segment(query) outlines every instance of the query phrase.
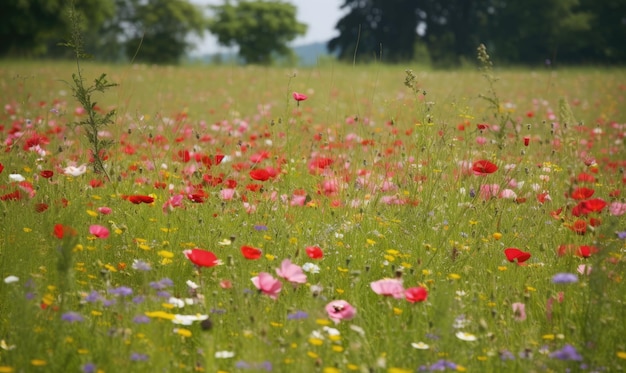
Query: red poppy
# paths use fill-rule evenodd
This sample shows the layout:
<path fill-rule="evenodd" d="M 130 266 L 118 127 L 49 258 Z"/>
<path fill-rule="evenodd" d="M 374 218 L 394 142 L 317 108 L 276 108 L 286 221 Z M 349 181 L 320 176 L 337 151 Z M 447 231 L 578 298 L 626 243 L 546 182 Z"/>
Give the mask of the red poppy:
<path fill-rule="evenodd" d="M 594 190 L 589 188 L 583 187 L 579 187 L 572 191 L 571 195 L 571 199 L 572 198 L 576 200 L 584 200 L 591 197 L 595 192 Z"/>
<path fill-rule="evenodd" d="M 1 196 L 0 195 L 0 200 L 6 201 L 9 200 L 19 200 L 23 197 L 22 196 L 19 190 L 15 190 L 14 192 L 8 193 Z"/>
<path fill-rule="evenodd" d="M 53 233 L 58 239 L 62 239 L 65 235 L 69 235 L 74 236 L 77 234 L 75 230 L 71 227 L 60 224 L 55 224 L 53 231 Z"/>
<path fill-rule="evenodd" d="M 523 138 L 524 146 L 529 146 L 530 141 L 530 137 L 528 136 L 526 136 Z"/>
<path fill-rule="evenodd" d="M 201 156 L 201 162 L 208 168 L 209 168 L 214 165 L 219 165 L 222 161 L 224 159 L 224 155 L 216 155 L 214 156 L 205 155 Z"/>
<path fill-rule="evenodd" d="M 591 256 L 593 254 L 598 252 L 597 248 L 593 246 L 582 245 L 576 250 L 575 255 L 580 257 L 587 258 Z"/>
<path fill-rule="evenodd" d="M 154 198 L 150 196 L 144 195 L 123 195 L 122 198 L 127 200 L 134 204 L 139 204 L 144 203 L 149 204 L 153 202 L 154 202 Z"/>
<path fill-rule="evenodd" d="M 509 262 L 513 262 L 517 260 L 517 264 L 521 264 L 527 260 L 532 256 L 529 252 L 525 252 L 520 250 L 516 248 L 508 248 L 503 251 L 504 252 Z"/>
<path fill-rule="evenodd" d="M 475 175 L 485 175 L 493 173 L 497 171 L 498 167 L 493 163 L 487 160 L 480 160 L 473 163 L 472 167 L 472 171 L 473 171 Z"/>
<path fill-rule="evenodd" d="M 577 177 L 577 181 L 580 182 L 587 182 L 591 183 L 595 182 L 595 177 L 592 175 L 585 173 L 580 173 Z"/>
<path fill-rule="evenodd" d="M 572 224 L 571 229 L 575 232 L 580 235 L 584 235 L 586 233 L 587 227 L 587 222 L 579 219 L 580 220 L 577 220 Z"/>
<path fill-rule="evenodd" d="M 293 97 L 298 103 L 307 99 L 308 97 L 304 94 L 296 92 L 293 92 Z"/>
<path fill-rule="evenodd" d="M 269 179 L 270 179 L 271 176 L 269 172 L 265 169 L 254 169 L 249 172 L 250 177 L 255 180 L 261 181 L 265 181 Z"/>
<path fill-rule="evenodd" d="M 477 128 L 482 131 L 483 130 L 487 129 L 489 128 L 489 124 L 479 123 L 478 125 L 477 123 Z"/>
<path fill-rule="evenodd" d="M 252 183 L 245 186 L 246 189 L 253 192 L 256 192 L 262 189 L 263 186 L 260 184 L 256 184 Z"/>
<path fill-rule="evenodd" d="M 606 208 L 607 203 L 603 200 L 599 198 L 589 200 L 585 201 L 582 202 L 584 209 L 588 211 L 589 212 L 599 212 L 604 209 L 605 206 Z"/>
<path fill-rule="evenodd" d="M 90 180 L 90 186 L 93 188 L 101 187 L 105 184 L 104 183 L 101 179 L 94 179 Z"/>
<path fill-rule="evenodd" d="M 51 178 L 53 176 L 54 172 L 50 170 L 43 170 L 40 172 L 40 176 L 44 178 Z"/>
<path fill-rule="evenodd" d="M 262 254 L 262 250 L 253 247 L 245 245 L 241 247 L 241 251 L 243 255 L 246 259 L 252 260 L 256 260 L 260 258 Z"/>
<path fill-rule="evenodd" d="M 405 299 L 410 302 L 413 303 L 426 301 L 428 296 L 428 290 L 423 287 L 415 287 L 411 288 L 405 289 Z"/>
<path fill-rule="evenodd" d="M 4 168 L 4 166 L 1 162 L 0 165 L 0 172 L 1 174 Z"/>
<path fill-rule="evenodd" d="M 322 259 L 323 257 L 323 252 L 321 248 L 317 246 L 310 246 L 305 248 L 306 252 L 307 255 L 312 259 Z"/>
<path fill-rule="evenodd" d="M 45 211 L 49 208 L 48 204 L 44 203 L 37 203 L 35 206 L 35 211 L 40 213 Z"/>
<path fill-rule="evenodd" d="M 178 156 L 178 160 L 179 160 L 185 163 L 189 162 L 191 159 L 191 155 L 189 151 L 187 150 L 179 150 L 177 154 Z"/>
<path fill-rule="evenodd" d="M 218 260 L 215 254 L 209 251 L 197 248 L 192 249 L 183 251 L 184 255 L 195 265 L 199 267 L 212 267 L 218 264 Z"/>

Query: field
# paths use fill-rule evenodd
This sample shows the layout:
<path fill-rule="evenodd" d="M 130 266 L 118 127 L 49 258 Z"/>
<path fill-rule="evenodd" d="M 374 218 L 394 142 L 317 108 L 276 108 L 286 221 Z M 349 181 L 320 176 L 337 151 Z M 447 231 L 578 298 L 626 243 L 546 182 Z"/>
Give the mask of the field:
<path fill-rule="evenodd" d="M 626 69 L 574 69 L 429 71 L 410 66 L 345 66 L 334 63 L 303 69 L 219 66 L 159 67 L 81 63 L 81 73 L 87 86 L 103 73 L 116 87 L 92 94 L 98 116 L 114 109 L 113 123 L 98 131 L 98 139 L 115 141 L 109 149 L 101 151 L 105 172 L 94 172 L 92 144 L 86 126 L 73 124 L 91 119 L 72 94 L 76 64 L 60 62 L 4 62 L 0 62 L 0 278 L 0 372 L 414 372 L 418 371 L 517 372 L 617 372 L 626 368 L 625 197 Z"/>

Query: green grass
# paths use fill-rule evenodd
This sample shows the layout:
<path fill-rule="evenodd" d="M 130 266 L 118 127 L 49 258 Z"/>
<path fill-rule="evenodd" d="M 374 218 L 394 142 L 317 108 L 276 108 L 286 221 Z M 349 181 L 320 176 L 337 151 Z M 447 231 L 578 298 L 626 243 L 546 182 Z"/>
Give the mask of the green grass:
<path fill-rule="evenodd" d="M 336 372 L 405 372 L 431 368 L 442 359 L 457 365 L 447 370 L 478 372 L 621 371 L 625 364 L 624 243 L 615 233 L 625 229 L 622 216 L 611 215 L 608 208 L 575 218 L 572 191 L 581 185 L 595 190 L 593 198 L 623 203 L 625 155 L 624 147 L 626 70 L 495 70 L 497 96 L 515 122 L 500 136 L 490 129 L 479 131 L 477 124 L 494 124 L 494 113 L 479 95 L 487 93 L 488 84 L 479 71 L 421 71 L 412 67 L 332 65 L 302 69 L 219 66 L 165 67 L 83 64 L 83 75 L 88 82 L 103 73 L 120 86 L 94 98 L 103 111 L 117 109 L 116 123 L 107 128 L 116 144 L 104 164 L 112 180 L 94 188 L 89 182 L 104 179 L 90 170 L 77 177 L 63 175 L 63 167 L 89 163 L 89 145 L 81 128 L 71 129 L 77 105 L 68 86 L 74 63 L 0 62 L 0 125 L 2 129 L 0 196 L 21 189 L 21 199 L 0 201 L 0 277 L 17 276 L 20 281 L 0 284 L 0 372 L 89 371 L 92 363 L 101 372 L 215 371 Z M 311 261 L 321 267 L 318 274 L 307 273 L 307 283 L 295 287 L 285 281 L 277 301 L 257 291 L 250 280 L 260 272 L 273 274 L 285 257 L 300 265 Z M 415 304 L 373 293 L 370 282 L 401 276 L 406 287 L 426 286 L 429 299 Z M 212 327 L 176 325 L 166 318 L 153 317 L 141 324 L 135 318 L 156 312 L 209 315 Z M 181 251 L 196 247 L 214 252 L 224 265 L 197 270 Z M 334 324 L 323 309 L 333 299 L 345 299 L 358 310 L 355 318 Z M 209 168 L 195 161 L 182 162 L 179 150 L 206 155 L 227 154 L 227 161 Z M 482 159 L 494 162 L 500 169 L 491 175 L 477 176 L 459 166 Z M 480 186 L 490 184 L 514 190 L 518 200 L 480 197 Z M 588 258 L 556 254 L 559 245 L 593 245 L 599 250 Z M 153 286 L 166 277 L 173 283 L 165 289 L 174 297 L 194 300 L 182 308 L 173 307 Z M 580 263 L 593 267 L 574 284 L 552 284 L 555 273 L 576 273 Z M 522 267 L 507 261 L 503 250 L 512 246 L 533 255 Z M 278 168 L 279 176 L 263 182 L 250 179 L 250 168 Z M 565 361 L 550 355 L 567 345 L 575 346 L 583 361 Z M 601 224 L 579 235 L 570 228 L 576 220 L 601 219 Z M 325 172 L 310 172 L 310 161 L 319 155 L 335 161 Z M 44 136 L 45 156 L 26 149 L 32 135 Z M 420 89 L 417 95 L 404 85 L 405 69 L 413 69 Z M 164 214 L 162 206 L 170 197 L 183 193 L 183 206 Z M 263 250 L 260 260 L 246 260 L 239 250 L 243 244 Z M 101 240 L 88 233 L 93 223 L 107 227 L 111 236 Z M 10 178 L 8 174 L 21 174 L 33 188 L 31 195 Z M 237 183 L 232 201 L 220 198 L 228 179 Z M 324 249 L 324 259 L 311 260 L 304 248 L 315 245 Z M 516 321 L 512 303 L 525 303 L 527 320 Z M 151 195 L 152 204 L 133 204 L 124 197 L 130 195 Z M 59 240 L 53 233 L 56 223 L 77 231 Z M 336 194 L 326 195 L 321 185 L 330 179 L 340 187 Z M 305 206 L 289 206 L 293 193 L 307 194 Z M 151 264 L 149 272 L 131 268 L 135 259 Z M 123 286 L 132 289 L 131 296 L 115 296 L 110 291 Z M 297 107 L 291 92 L 303 92 L 310 97 Z M 61 317 L 72 310 L 84 320 L 72 323 Z M 193 203 L 187 195 L 203 191 L 203 203 Z M 472 334 L 477 340 L 467 342 L 455 336 L 460 331 Z M 580 173 L 593 175 L 593 184 L 576 181 Z M 540 204 L 536 197 L 546 191 L 552 199 Z M 234 352 L 234 358 L 215 358 L 222 351 Z M 195 293 L 188 290 L 188 279 L 200 285 Z M 291 319 L 296 310 L 306 312 L 307 318 Z M 42 169 L 55 172 L 49 180 L 40 176 Z M 250 158 L 265 152 L 267 156 L 257 164 Z M 214 186 L 207 182 L 209 176 L 225 181 Z M 418 341 L 428 345 L 428 350 L 411 347 Z M 35 206 L 44 202 L 49 208 L 38 213 Z M 107 216 L 98 211 L 103 205 L 113 211 Z M 246 188 L 249 184 L 263 185 L 257 192 Z M 550 214 L 563 206 L 562 214 L 556 219 Z M 310 291 L 319 285 L 323 290 L 316 296 Z M 337 329 L 339 336 L 330 336 L 328 327 Z"/>

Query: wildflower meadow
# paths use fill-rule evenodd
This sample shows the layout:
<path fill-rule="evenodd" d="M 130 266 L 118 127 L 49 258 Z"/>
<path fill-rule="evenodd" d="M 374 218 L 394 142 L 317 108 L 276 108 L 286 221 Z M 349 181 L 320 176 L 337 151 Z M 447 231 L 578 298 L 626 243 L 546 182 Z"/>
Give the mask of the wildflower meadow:
<path fill-rule="evenodd" d="M 328 61 L 309 68 L 218 66 L 169 67 L 58 62 L 0 61 L 0 372 L 432 372 L 619 372 L 626 368 L 625 199 L 626 70 L 620 69 L 564 68 L 496 69 L 483 56 L 481 67 L 449 72 L 378 64 L 348 66 Z M 84 107 L 76 97 L 76 69 L 87 87 L 91 107 Z M 103 72 L 108 83 L 97 90 Z"/>

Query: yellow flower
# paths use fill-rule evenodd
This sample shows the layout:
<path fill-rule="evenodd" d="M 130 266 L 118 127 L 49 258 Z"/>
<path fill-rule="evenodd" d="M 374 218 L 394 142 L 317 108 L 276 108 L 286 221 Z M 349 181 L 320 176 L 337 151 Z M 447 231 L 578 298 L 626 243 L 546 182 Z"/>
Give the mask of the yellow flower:
<path fill-rule="evenodd" d="M 275 256 L 270 254 L 266 254 L 265 257 L 267 260 L 272 261 L 275 259 Z"/>
<path fill-rule="evenodd" d="M 178 334 L 184 337 L 190 337 L 192 336 L 192 332 L 190 330 L 182 328 L 177 328 L 173 330 Z"/>
<path fill-rule="evenodd" d="M 626 352 L 624 351 L 618 351 L 616 354 L 618 358 L 622 359 L 626 359 Z"/>
<path fill-rule="evenodd" d="M 343 352 L 344 348 L 342 346 L 338 345 L 333 345 L 332 348 L 333 351 L 336 352 Z"/>
<path fill-rule="evenodd" d="M 157 254 L 162 257 L 168 259 L 170 259 L 174 257 L 174 253 L 171 252 L 166 250 L 160 250 Z"/>
<path fill-rule="evenodd" d="M 508 268 L 505 266 L 499 266 L 497 267 L 499 271 L 506 271 Z"/>
<path fill-rule="evenodd" d="M 376 244 L 376 241 L 370 239 L 366 239 L 366 242 L 368 246 L 371 246 Z"/>
<path fill-rule="evenodd" d="M 157 311 L 151 312 L 147 311 L 146 313 L 145 311 L 145 315 L 151 318 L 159 318 L 167 320 L 172 320 L 176 317 L 174 316 L 176 315 L 162 311 Z"/>
<path fill-rule="evenodd" d="M 32 231 L 32 229 L 27 227 L 24 227 L 23 230 L 25 233 L 28 233 Z"/>
<path fill-rule="evenodd" d="M 99 214 L 95 211 L 91 210 L 86 210 L 86 212 L 89 216 L 93 217 L 97 217 L 98 215 Z"/>
<path fill-rule="evenodd" d="M 319 356 L 319 355 L 311 351 L 309 351 L 307 352 L 307 356 L 308 356 L 313 359 L 317 359 Z"/>
<path fill-rule="evenodd" d="M 317 319 L 316 322 L 319 325 L 323 326 L 327 326 L 331 324 L 331 322 L 327 319 Z"/>
<path fill-rule="evenodd" d="M 400 368 L 392 367 L 390 368 L 389 368 L 387 372 L 390 373 L 409 373 L 413 372 L 413 370 Z"/>
<path fill-rule="evenodd" d="M 452 280 L 457 280 L 461 278 L 460 274 L 452 273 L 448 275 L 448 278 Z"/>
<path fill-rule="evenodd" d="M 32 359 L 31 361 L 31 365 L 36 366 L 43 366 L 47 365 L 47 362 L 45 360 L 39 359 Z"/>
<path fill-rule="evenodd" d="M 547 340 L 553 340 L 555 339 L 555 335 L 553 334 L 546 334 L 542 336 L 542 339 Z"/>
<path fill-rule="evenodd" d="M 494 233 L 493 232 L 492 237 L 496 240 L 500 240 L 502 238 L 502 234 L 498 232 Z"/>
<path fill-rule="evenodd" d="M 325 373 L 339 373 L 342 372 L 338 369 L 334 367 L 325 367 L 322 372 Z"/>
<path fill-rule="evenodd" d="M 395 307 L 394 306 L 393 311 L 394 315 L 401 315 L 403 312 L 403 310 L 399 308 Z"/>
<path fill-rule="evenodd" d="M 318 338 L 311 337 L 308 341 L 311 345 L 317 346 L 321 346 L 323 344 L 323 340 Z"/>
<path fill-rule="evenodd" d="M 351 371 L 355 371 L 359 369 L 358 365 L 354 364 L 350 364 L 352 363 L 348 364 L 347 365 L 347 369 Z"/>
<path fill-rule="evenodd" d="M 0 366 L 0 373 L 10 373 L 14 372 L 14 368 L 13 368 L 9 366 Z"/>

